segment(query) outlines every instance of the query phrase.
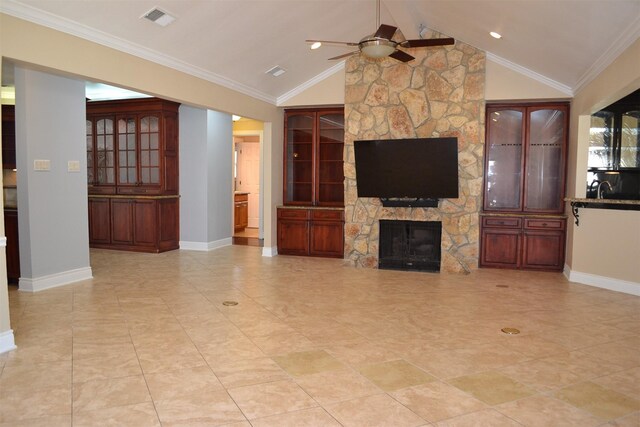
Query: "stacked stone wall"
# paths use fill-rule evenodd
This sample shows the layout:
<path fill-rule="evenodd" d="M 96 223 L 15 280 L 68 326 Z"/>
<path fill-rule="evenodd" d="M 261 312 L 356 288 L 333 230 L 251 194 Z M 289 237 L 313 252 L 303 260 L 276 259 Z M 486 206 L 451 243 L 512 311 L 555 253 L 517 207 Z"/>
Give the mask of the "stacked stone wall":
<path fill-rule="evenodd" d="M 390 58 L 374 60 L 361 55 L 352 56 L 346 63 L 345 113 L 345 258 L 351 265 L 374 268 L 378 265 L 379 219 L 442 221 L 442 272 L 468 272 L 477 267 L 479 251 L 479 212 L 481 207 L 483 171 L 485 52 L 458 41 L 454 46 L 431 48 L 407 49 L 416 59 L 405 64 Z M 459 198 L 441 200 L 438 208 L 384 208 L 378 198 L 358 198 L 353 146 L 354 140 L 414 138 L 420 137 L 457 137 L 459 156 Z"/>

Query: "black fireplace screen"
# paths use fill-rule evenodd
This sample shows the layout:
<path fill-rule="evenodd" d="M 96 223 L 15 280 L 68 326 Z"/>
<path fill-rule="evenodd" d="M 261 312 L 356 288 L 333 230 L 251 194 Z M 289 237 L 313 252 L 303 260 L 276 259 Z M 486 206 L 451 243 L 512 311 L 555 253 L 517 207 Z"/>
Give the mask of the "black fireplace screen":
<path fill-rule="evenodd" d="M 408 221 L 380 220 L 379 263 L 379 269 L 394 269 L 439 272 L 441 257 L 441 222 L 431 221 Z"/>

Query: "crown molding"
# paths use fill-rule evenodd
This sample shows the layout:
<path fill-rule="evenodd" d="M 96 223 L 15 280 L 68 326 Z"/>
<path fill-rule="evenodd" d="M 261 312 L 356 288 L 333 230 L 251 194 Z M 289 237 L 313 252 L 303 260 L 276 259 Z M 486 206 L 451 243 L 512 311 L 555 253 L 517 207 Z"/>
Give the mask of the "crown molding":
<path fill-rule="evenodd" d="M 118 50 L 185 73 L 219 85 L 251 97 L 276 105 L 276 97 L 267 94 L 256 89 L 195 66 L 142 46 L 108 34 L 79 23 L 12 0 L 1 0 L 0 5 L 0 12 L 87 40 Z"/>
<path fill-rule="evenodd" d="M 504 66 L 510 69 L 557 90 L 573 98 L 574 93 L 571 87 L 556 81 L 536 72 L 501 57 L 490 52 L 486 52 L 487 59 Z"/>
<path fill-rule="evenodd" d="M 588 84 L 592 81 L 617 59 L 619 55 L 634 43 L 640 36 L 640 15 L 624 30 L 620 33 L 609 49 L 605 51 L 579 79 L 574 88 L 574 93 L 578 93 Z"/>
<path fill-rule="evenodd" d="M 346 61 L 344 60 L 340 62 L 293 89 L 277 97 L 276 105 L 280 106 L 287 101 L 297 95 L 301 93 L 325 79 L 333 75 L 342 70 L 344 70 Z"/>

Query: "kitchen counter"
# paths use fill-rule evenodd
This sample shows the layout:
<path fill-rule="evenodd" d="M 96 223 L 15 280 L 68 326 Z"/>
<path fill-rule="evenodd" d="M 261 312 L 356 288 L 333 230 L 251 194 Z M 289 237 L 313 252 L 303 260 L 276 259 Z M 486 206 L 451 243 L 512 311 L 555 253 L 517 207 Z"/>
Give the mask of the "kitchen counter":
<path fill-rule="evenodd" d="M 614 210 L 640 210 L 640 200 L 603 199 L 585 198 L 565 198 L 564 201 L 569 202 L 571 206 L 576 226 L 579 226 L 579 208 L 605 209 Z"/>

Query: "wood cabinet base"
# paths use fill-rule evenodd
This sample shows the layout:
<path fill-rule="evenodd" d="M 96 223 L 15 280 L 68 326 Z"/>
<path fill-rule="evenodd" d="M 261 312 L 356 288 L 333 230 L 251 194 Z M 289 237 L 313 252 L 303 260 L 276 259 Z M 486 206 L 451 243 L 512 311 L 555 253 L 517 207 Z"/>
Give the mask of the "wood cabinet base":
<path fill-rule="evenodd" d="M 277 234 L 278 238 L 278 254 L 340 258 L 344 258 L 344 211 L 336 209 L 278 208 Z"/>
<path fill-rule="evenodd" d="M 562 271 L 564 267 L 566 218 L 558 216 L 535 217 L 525 216 L 487 216 L 482 216 L 481 227 L 480 256 L 479 266 L 484 267 L 533 270 L 554 271 Z"/>
<path fill-rule="evenodd" d="M 179 197 L 149 197 L 145 198 L 97 197 L 89 197 L 89 239 L 90 247 L 97 248 L 156 253 L 179 249 Z"/>

